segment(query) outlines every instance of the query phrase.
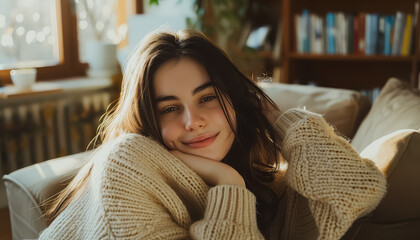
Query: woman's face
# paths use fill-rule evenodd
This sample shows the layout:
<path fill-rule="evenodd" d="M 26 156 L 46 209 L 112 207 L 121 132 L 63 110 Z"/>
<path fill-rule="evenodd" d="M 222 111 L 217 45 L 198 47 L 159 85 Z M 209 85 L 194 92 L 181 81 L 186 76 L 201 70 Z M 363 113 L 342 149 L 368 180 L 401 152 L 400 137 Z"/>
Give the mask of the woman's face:
<path fill-rule="evenodd" d="M 193 60 L 188 58 L 182 58 L 179 60 L 173 60 L 166 63 L 159 68 L 154 77 L 155 101 L 157 108 L 157 113 L 163 139 L 165 146 L 172 150 L 178 150 L 184 153 L 195 155 L 218 161 L 222 160 L 231 148 L 234 139 L 234 135 L 227 121 L 205 68 Z M 234 111 L 230 105 L 226 104 L 228 113 L 234 125 L 236 123 Z"/>

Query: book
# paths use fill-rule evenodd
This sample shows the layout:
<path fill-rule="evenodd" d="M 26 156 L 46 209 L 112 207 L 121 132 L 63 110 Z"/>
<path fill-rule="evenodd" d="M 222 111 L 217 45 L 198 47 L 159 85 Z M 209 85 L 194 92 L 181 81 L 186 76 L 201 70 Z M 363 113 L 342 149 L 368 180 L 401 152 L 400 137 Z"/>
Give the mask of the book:
<path fill-rule="evenodd" d="M 376 53 L 379 54 L 384 54 L 384 47 L 385 29 L 385 17 L 387 16 L 382 15 L 380 16 L 379 17 L 378 27 L 377 38 Z"/>
<path fill-rule="evenodd" d="M 312 13 L 310 15 L 310 47 L 310 53 L 315 53 L 315 29 L 316 15 Z"/>
<path fill-rule="evenodd" d="M 347 14 L 347 26 L 346 30 L 347 34 L 347 44 L 348 42 L 347 49 L 347 53 L 349 54 L 353 54 L 354 52 L 354 16 L 351 14 Z"/>
<path fill-rule="evenodd" d="M 295 18 L 295 31 L 296 45 L 296 49 L 298 53 L 303 53 L 304 51 L 304 43 L 303 39 L 304 35 L 302 27 L 302 19 L 300 15 L 296 13 Z"/>
<path fill-rule="evenodd" d="M 354 16 L 353 33 L 353 53 L 355 54 L 359 54 L 359 41 L 360 37 L 359 33 L 360 29 L 359 16 Z"/>
<path fill-rule="evenodd" d="M 346 39 L 346 25 L 345 16 L 343 12 L 338 12 L 340 13 L 335 14 L 336 26 L 336 53 L 339 54 L 346 54 L 346 44 L 347 46 Z"/>
<path fill-rule="evenodd" d="M 369 52 L 372 54 L 377 54 L 378 36 L 379 18 L 379 14 L 372 14 L 371 17 L 371 33 L 370 31 L 371 39 L 371 44 L 370 46 L 371 48 Z"/>
<path fill-rule="evenodd" d="M 335 52 L 335 28 L 334 13 L 330 12 L 326 14 L 327 30 L 328 48 L 328 53 L 330 54 L 334 54 Z"/>
<path fill-rule="evenodd" d="M 385 17 L 384 37 L 384 52 L 382 52 L 386 55 L 390 55 L 391 53 L 391 41 L 392 31 L 394 24 L 395 19 L 394 16 L 390 15 L 389 15 Z"/>
<path fill-rule="evenodd" d="M 303 52 L 308 53 L 310 52 L 310 20 L 309 11 L 306 9 L 305 8 L 302 12 L 302 33 L 304 34 L 303 37 Z"/>
<path fill-rule="evenodd" d="M 311 53 L 320 54 L 324 52 L 324 46 L 323 48 L 324 43 L 323 24 L 323 20 L 318 15 L 312 14 L 311 14 L 311 36 L 310 40 L 311 44 Z"/>
<path fill-rule="evenodd" d="M 366 18 L 366 14 L 362 12 L 362 13 L 359 14 L 359 45 L 358 43 L 359 50 L 358 50 L 360 54 L 364 54 L 365 52 L 366 41 L 365 36 Z"/>
<path fill-rule="evenodd" d="M 406 20 L 404 31 L 402 47 L 401 51 L 401 55 L 406 56 L 408 56 L 410 52 L 409 50 L 410 44 L 411 35 L 412 27 L 412 15 L 407 13 Z"/>
<path fill-rule="evenodd" d="M 403 36 L 406 19 L 406 15 L 402 12 L 398 11 L 396 14 L 395 21 L 395 27 L 393 35 L 392 54 L 393 55 L 401 55 L 401 51 L 403 40 Z"/>
<path fill-rule="evenodd" d="M 371 52 L 372 46 L 372 34 L 371 36 L 372 30 L 372 15 L 370 14 L 366 14 L 365 17 L 365 54 L 368 55 L 374 54 Z"/>

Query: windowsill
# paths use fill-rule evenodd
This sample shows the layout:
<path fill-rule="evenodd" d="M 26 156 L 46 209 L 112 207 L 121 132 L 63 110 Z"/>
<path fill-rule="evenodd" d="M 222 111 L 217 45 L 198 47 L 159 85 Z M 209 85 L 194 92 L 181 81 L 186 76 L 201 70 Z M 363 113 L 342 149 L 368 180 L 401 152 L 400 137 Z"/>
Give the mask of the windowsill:
<path fill-rule="evenodd" d="M 21 99 L 21 100 L 33 97 L 42 95 L 43 96 L 59 94 L 84 91 L 89 90 L 97 90 L 107 88 L 112 86 L 112 78 L 102 78 L 74 77 L 76 78 L 68 78 L 64 80 L 43 82 L 38 82 L 33 85 L 31 89 L 25 90 L 18 90 L 15 86 L 11 85 L 7 85 L 0 88 L 0 99 L 6 100 L 12 99 L 16 100 Z"/>

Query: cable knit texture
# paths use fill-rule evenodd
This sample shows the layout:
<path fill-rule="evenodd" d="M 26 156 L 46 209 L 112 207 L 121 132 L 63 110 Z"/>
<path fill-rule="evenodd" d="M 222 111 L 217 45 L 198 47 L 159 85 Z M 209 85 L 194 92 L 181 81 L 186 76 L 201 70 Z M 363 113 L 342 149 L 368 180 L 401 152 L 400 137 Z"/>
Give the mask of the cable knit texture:
<path fill-rule="evenodd" d="M 340 239 L 355 220 L 373 210 L 378 204 L 386 192 L 386 179 L 371 160 L 361 159 L 358 154 L 346 140 L 336 135 L 333 130 L 320 115 L 300 109 L 292 109 L 281 115 L 274 126 L 278 131 L 283 139 L 282 154 L 288 161 L 288 169 L 286 175 L 286 181 L 297 193 L 289 193 L 289 199 L 298 198 L 299 194 L 308 199 L 309 207 L 318 228 L 319 234 L 318 239 Z M 291 219 L 285 224 L 289 224 L 288 232 L 293 235 L 293 226 L 297 223 Z M 295 204 L 288 204 L 288 211 L 293 211 Z M 293 213 L 288 215 L 293 218 Z"/>
<path fill-rule="evenodd" d="M 91 174 L 86 185 L 77 197 L 40 235 L 40 239 L 230 239 L 263 239 L 256 222 L 256 198 L 249 190 L 236 186 L 222 185 L 209 188 L 197 174 L 159 144 L 138 134 L 124 134 L 113 141 L 102 146 L 94 156 Z M 339 239 L 350 226 L 355 219 L 375 208 L 384 194 L 386 182 L 383 176 L 371 161 L 361 158 L 344 139 L 337 136 L 321 116 L 299 109 L 293 109 L 281 115 L 274 125 L 283 140 L 282 153 L 289 163 L 285 181 L 290 185 L 287 192 L 287 205 L 283 227 L 273 221 L 273 227 L 281 229 L 281 239 L 291 239 L 309 235 L 319 239 Z M 307 228 L 311 221 L 315 221 L 317 227 L 314 231 Z"/>

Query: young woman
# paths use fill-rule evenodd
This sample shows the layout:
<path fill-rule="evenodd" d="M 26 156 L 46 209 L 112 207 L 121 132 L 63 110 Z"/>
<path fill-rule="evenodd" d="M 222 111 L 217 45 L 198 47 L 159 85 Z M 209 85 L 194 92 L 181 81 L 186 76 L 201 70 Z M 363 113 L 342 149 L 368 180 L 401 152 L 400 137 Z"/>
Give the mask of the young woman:
<path fill-rule="evenodd" d="M 338 136 L 320 115 L 301 109 L 293 109 L 281 113 L 272 101 L 250 80 L 240 73 L 225 54 L 201 34 L 189 31 L 176 32 L 157 32 L 145 39 L 133 53 L 125 70 L 120 99 L 115 108 L 107 113 L 101 129 L 102 144 L 72 182 L 58 197 L 45 215 L 48 226 L 40 235 L 40 239 L 261 239 L 339 239 L 357 218 L 374 209 L 385 193 L 386 179 L 370 160 L 360 158 L 347 141 Z M 281 154 L 288 163 L 287 175 L 279 169 Z"/>

